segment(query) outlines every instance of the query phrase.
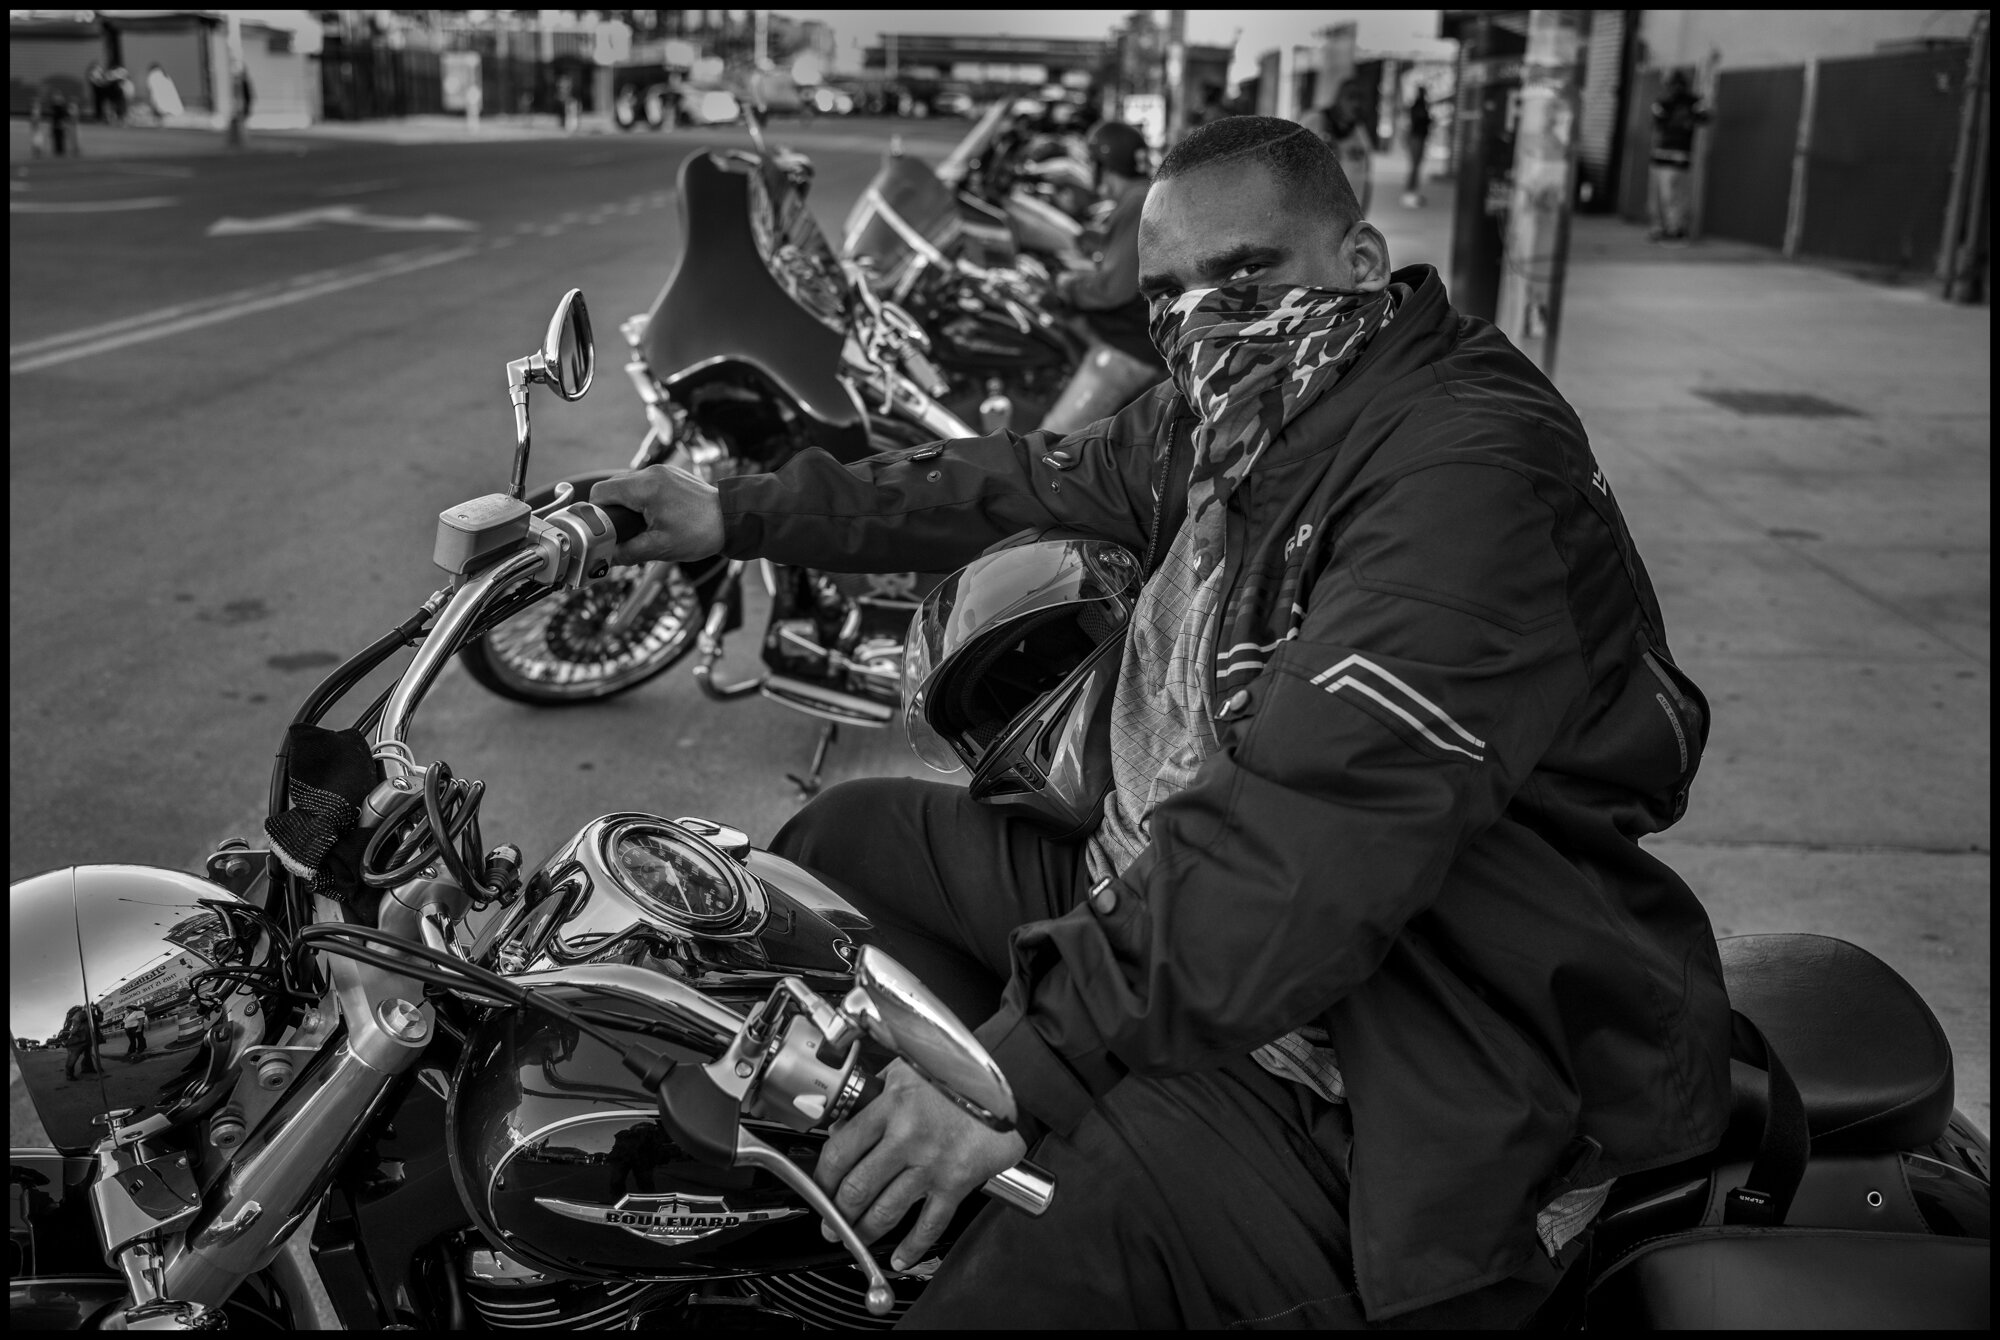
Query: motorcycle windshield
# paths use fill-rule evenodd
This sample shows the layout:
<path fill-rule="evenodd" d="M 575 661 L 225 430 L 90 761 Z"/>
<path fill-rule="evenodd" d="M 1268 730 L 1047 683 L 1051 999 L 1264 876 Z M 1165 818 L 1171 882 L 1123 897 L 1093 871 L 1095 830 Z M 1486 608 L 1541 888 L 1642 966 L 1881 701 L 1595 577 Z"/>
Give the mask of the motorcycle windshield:
<path fill-rule="evenodd" d="M 997 99 L 986 111 L 963 140 L 938 166 L 937 175 L 941 180 L 954 186 L 963 184 L 973 162 L 983 156 L 998 137 L 1010 116 L 1007 99 Z"/>
<path fill-rule="evenodd" d="M 959 245 L 961 225 L 956 197 L 927 164 L 906 155 L 890 155 L 857 201 L 846 222 L 843 255 L 867 268 L 878 291 L 900 293 L 910 272 L 922 263 L 946 266 Z"/>
<path fill-rule="evenodd" d="M 792 186 L 766 159 L 751 176 L 749 220 L 757 249 L 773 279 L 795 302 L 832 330 L 845 332 L 846 314 L 845 288 L 837 257 L 806 202 L 805 192 Z"/>
<path fill-rule="evenodd" d="M 900 688 L 906 733 L 918 757 L 936 770 L 950 772 L 961 766 L 956 751 L 929 725 L 925 710 L 926 696 L 939 672 L 963 649 L 1004 623 L 1055 607 L 1105 602 L 1121 627 L 1140 583 L 1139 565 L 1128 550 L 1107 540 L 1039 540 L 987 553 L 949 576 L 928 595 L 911 621 Z"/>

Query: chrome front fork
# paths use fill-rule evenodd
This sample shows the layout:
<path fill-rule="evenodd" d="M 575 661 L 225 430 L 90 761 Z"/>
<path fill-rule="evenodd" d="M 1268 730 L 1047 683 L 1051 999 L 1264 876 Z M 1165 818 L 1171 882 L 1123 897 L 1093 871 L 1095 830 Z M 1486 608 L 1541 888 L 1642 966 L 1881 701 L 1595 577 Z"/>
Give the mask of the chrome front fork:
<path fill-rule="evenodd" d="M 197 1201 L 186 1155 L 159 1154 L 116 1130 L 100 1146 L 100 1179 L 93 1191 L 105 1249 L 125 1274 L 132 1296 L 122 1321 L 127 1329 L 191 1329 L 213 1324 L 213 1316 L 251 1275 L 274 1266 L 301 1293 L 293 1309 L 319 1326 L 332 1316 L 301 1234 L 306 1232 L 337 1170 L 373 1123 L 394 1080 L 422 1057 L 437 1024 L 420 981 L 342 956 L 328 956 L 328 970 L 345 1028 L 300 1070 L 239 1147 L 229 1147 L 227 1172 Z M 424 911 L 390 896 L 382 901 L 382 928 L 419 942 Z"/>

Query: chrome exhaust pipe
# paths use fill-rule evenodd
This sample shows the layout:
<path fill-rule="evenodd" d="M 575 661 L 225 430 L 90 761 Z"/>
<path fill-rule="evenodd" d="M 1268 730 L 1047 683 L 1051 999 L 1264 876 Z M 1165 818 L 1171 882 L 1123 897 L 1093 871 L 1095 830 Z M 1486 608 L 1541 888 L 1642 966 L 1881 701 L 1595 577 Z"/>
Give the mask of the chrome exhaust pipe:
<path fill-rule="evenodd" d="M 783 675 L 772 674 L 765 677 L 760 686 L 764 695 L 798 711 L 840 723 L 879 727 L 890 725 L 896 712 L 888 705 Z"/>

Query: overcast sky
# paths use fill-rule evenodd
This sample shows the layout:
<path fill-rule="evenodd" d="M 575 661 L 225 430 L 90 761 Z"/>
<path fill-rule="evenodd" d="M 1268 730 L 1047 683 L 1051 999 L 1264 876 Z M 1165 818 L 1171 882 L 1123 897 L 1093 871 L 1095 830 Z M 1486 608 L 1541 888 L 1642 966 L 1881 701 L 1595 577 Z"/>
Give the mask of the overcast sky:
<path fill-rule="evenodd" d="M 1259 54 L 1288 43 L 1311 43 L 1315 31 L 1331 23 L 1353 20 L 1358 24 L 1358 41 L 1363 50 L 1386 53 L 1450 56 L 1455 45 L 1437 38 L 1439 10 L 1395 10 L 1188 9 L 1187 38 L 1192 43 L 1227 45 L 1235 38 L 1236 58 L 1230 76 L 1236 80 L 1255 73 Z M 1102 37 L 1134 11 L 1127 9 L 1011 10 L 823 9 L 788 8 L 778 12 L 827 22 L 837 31 L 840 69 L 858 69 L 858 46 L 878 45 L 884 32 L 1072 37 Z M 1152 11 L 1164 27 L 1168 10 Z"/>

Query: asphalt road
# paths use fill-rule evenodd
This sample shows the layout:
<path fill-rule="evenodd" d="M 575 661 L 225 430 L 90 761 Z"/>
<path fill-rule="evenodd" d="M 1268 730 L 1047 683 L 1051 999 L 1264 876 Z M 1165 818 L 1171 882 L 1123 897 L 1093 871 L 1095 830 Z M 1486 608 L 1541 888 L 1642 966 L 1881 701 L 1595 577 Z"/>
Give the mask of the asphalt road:
<path fill-rule="evenodd" d="M 437 512 L 505 485 L 513 444 L 503 364 L 534 349 L 562 292 L 583 289 L 598 333 L 598 384 L 574 405 L 537 391 L 531 483 L 627 461 L 644 428 L 616 325 L 651 304 L 680 245 L 673 173 L 694 148 L 745 142 L 730 130 L 478 145 L 328 145 L 235 157 L 34 163 L 13 172 L 10 260 L 10 880 L 69 862 L 131 861 L 190 868 L 226 834 L 258 838 L 272 755 L 296 706 L 328 668 L 403 617 L 443 579 L 429 560 Z M 784 772 L 805 770 L 819 724 L 758 698 L 720 705 L 701 698 L 684 666 L 614 702 L 553 712 L 495 699 L 453 668 L 425 704 L 412 739 L 419 753 L 488 783 L 483 830 L 539 859 L 594 816 L 621 808 L 716 817 L 767 840 L 798 803 Z M 888 128 L 848 122 L 780 134 L 816 160 L 815 209 L 836 230 L 876 165 Z M 923 772 L 896 733 L 846 728 L 826 777 Z M 219 220 L 256 221 L 348 206 L 286 231 L 210 233 Z M 749 673 L 762 620 L 755 604 L 723 670 Z M 901 124 L 912 152 L 937 156 L 951 131 Z"/>

